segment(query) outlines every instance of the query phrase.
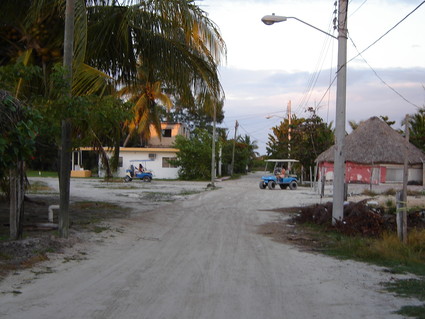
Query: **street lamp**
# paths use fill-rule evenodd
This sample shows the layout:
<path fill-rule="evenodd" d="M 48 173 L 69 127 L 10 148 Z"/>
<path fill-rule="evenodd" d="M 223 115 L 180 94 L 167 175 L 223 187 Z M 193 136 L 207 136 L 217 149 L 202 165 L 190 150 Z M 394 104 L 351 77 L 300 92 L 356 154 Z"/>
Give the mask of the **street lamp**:
<path fill-rule="evenodd" d="M 337 81 L 336 114 L 335 125 L 335 146 L 334 167 L 333 200 L 332 223 L 342 219 L 343 215 L 345 171 L 345 155 L 344 144 L 345 132 L 346 110 L 346 71 L 347 49 L 347 18 L 348 0 L 338 0 L 338 38 L 297 18 L 272 15 L 267 15 L 262 18 L 263 23 L 270 25 L 280 22 L 284 22 L 288 19 L 294 19 L 332 37 L 338 40 L 338 58 Z"/>
<path fill-rule="evenodd" d="M 267 15 L 265 16 L 261 19 L 264 24 L 268 25 L 272 25 L 275 23 L 277 23 L 287 21 L 287 19 L 294 19 L 302 23 L 319 31 L 335 39 L 339 39 L 333 35 L 318 28 L 302 20 L 295 17 L 277 16 L 273 13 L 272 15 Z"/>

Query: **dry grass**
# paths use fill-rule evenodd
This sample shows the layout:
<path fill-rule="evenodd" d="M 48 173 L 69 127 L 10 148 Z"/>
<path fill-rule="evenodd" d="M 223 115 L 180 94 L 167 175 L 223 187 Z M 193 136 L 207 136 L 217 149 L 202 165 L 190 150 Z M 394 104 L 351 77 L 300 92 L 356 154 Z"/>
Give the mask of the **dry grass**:
<path fill-rule="evenodd" d="M 408 234 L 408 242 L 405 244 L 399 240 L 397 234 L 385 232 L 382 237 L 383 238 L 373 241 L 370 246 L 365 248 L 365 253 L 378 256 L 385 260 L 397 260 L 404 263 L 425 263 L 425 230 L 419 230 L 415 229 Z"/>

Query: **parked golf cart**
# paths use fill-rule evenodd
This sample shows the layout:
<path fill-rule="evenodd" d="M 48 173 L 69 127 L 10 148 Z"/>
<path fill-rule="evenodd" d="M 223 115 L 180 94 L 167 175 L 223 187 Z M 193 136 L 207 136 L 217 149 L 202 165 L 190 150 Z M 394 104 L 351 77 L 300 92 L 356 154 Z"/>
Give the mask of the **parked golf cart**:
<path fill-rule="evenodd" d="M 153 177 L 153 175 L 151 171 L 146 168 L 146 164 L 147 160 L 131 160 L 130 162 L 132 163 L 129 168 L 129 169 L 126 170 L 126 177 L 125 175 L 124 180 L 125 182 L 129 182 L 135 179 L 139 179 L 144 181 L 145 182 L 151 182 Z"/>
<path fill-rule="evenodd" d="M 268 163 L 274 163 L 273 175 L 266 175 L 262 176 L 262 179 L 259 184 L 260 189 L 268 188 L 271 190 L 275 189 L 276 185 L 279 185 L 280 189 L 287 189 L 288 187 L 292 190 L 297 189 L 298 184 L 298 180 L 296 175 L 291 175 L 290 173 L 291 165 L 300 161 L 292 159 L 270 159 L 265 161 L 266 163 L 265 171 L 267 172 Z"/>

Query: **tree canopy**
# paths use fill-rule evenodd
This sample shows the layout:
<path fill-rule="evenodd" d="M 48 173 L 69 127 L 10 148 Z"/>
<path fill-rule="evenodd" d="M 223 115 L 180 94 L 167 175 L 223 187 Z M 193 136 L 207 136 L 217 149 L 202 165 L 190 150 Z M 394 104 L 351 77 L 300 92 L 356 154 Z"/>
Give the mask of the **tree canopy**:
<path fill-rule="evenodd" d="M 304 118 L 297 118 L 294 114 L 291 120 L 291 124 L 289 124 L 289 119 L 285 119 L 277 126 L 272 128 L 273 134 L 269 134 L 269 140 L 267 144 L 267 153 L 270 158 L 290 158 L 299 160 L 302 166 L 307 167 L 314 167 L 314 162 L 318 155 L 333 145 L 334 141 L 333 131 L 330 124 L 324 123 L 322 118 L 319 117 L 313 109 L 309 109 L 310 117 Z"/>
<path fill-rule="evenodd" d="M 3 87 L 8 87 L 13 94 L 40 109 L 47 125 L 39 137 L 41 144 L 58 142 L 58 121 L 65 117 L 71 118 L 73 123 L 73 139 L 82 145 L 97 147 L 101 145 L 118 147 L 129 133 L 135 133 L 147 139 L 151 123 L 159 130 L 159 122 L 166 117 L 167 109 L 178 104 L 180 110 L 188 109 L 191 114 L 203 113 L 208 101 L 205 97 L 212 96 L 218 101 L 224 95 L 218 77 L 218 65 L 225 56 L 226 47 L 217 27 L 192 0 L 156 0 L 134 1 L 98 0 L 76 0 L 75 19 L 75 36 L 73 74 L 73 101 L 64 99 L 61 89 L 60 77 L 64 74 L 57 66 L 63 59 L 63 40 L 65 0 L 42 0 L 28 1 L 5 0 L 0 2 L 0 68 L 0 81 Z M 102 122 L 97 112 L 108 118 Z"/>

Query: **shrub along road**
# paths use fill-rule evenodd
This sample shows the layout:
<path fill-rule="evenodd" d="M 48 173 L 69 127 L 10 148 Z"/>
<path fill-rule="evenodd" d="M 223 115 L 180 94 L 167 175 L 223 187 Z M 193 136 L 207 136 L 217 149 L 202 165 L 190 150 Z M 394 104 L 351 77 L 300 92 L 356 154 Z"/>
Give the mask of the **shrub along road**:
<path fill-rule="evenodd" d="M 117 201 L 134 210 L 128 218 L 108 221 L 110 230 L 93 236 L 92 240 L 78 243 L 64 255 L 51 255 L 49 261 L 38 266 L 34 269 L 10 276 L 0 283 L 0 317 L 25 319 L 48 318 L 185 318 L 207 319 L 241 318 L 247 319 L 276 318 L 402 318 L 392 313 L 405 304 L 418 304 L 416 300 L 402 299 L 383 291 L 380 283 L 390 281 L 394 276 L 377 267 L 350 261 L 341 261 L 328 257 L 300 251 L 289 245 L 279 243 L 257 233 L 258 226 L 280 218 L 272 209 L 319 202 L 319 197 L 306 187 L 295 190 L 259 190 L 259 175 L 252 174 L 239 180 L 217 183 L 218 189 L 182 196 L 183 191 L 199 190 L 207 184 L 155 181 L 150 184 L 132 184 L 132 188 L 124 189 L 117 187 L 93 187 L 101 181 L 73 180 L 71 197 L 76 196 L 80 199 Z M 142 204 L 147 198 L 140 195 L 155 188 L 164 190 L 168 188 L 181 198 L 173 202 L 156 206 Z"/>

